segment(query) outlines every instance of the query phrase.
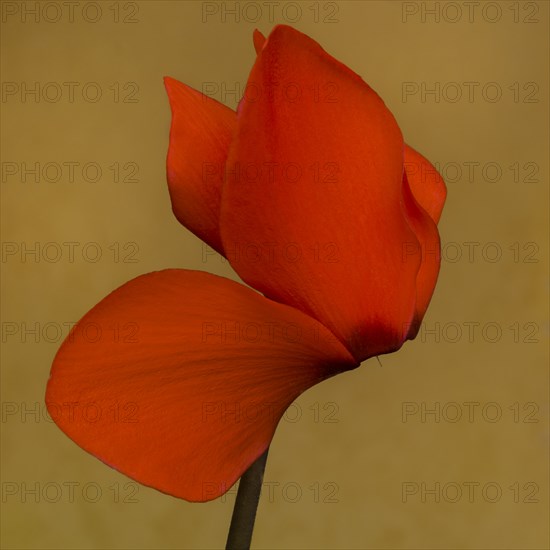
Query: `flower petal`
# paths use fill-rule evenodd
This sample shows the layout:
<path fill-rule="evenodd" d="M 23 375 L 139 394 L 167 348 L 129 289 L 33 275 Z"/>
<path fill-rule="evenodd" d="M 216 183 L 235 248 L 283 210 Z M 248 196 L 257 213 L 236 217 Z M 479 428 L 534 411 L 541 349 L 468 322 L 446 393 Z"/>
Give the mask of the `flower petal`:
<path fill-rule="evenodd" d="M 274 29 L 257 58 L 248 81 L 248 96 L 241 102 L 236 136 L 231 146 L 226 170 L 228 174 L 223 191 L 220 226 L 225 253 L 238 273 L 246 282 L 275 300 L 294 306 L 316 318 L 342 340 L 358 360 L 398 349 L 404 341 L 403 326 L 413 319 L 416 293 L 415 282 L 421 259 L 420 250 L 403 262 L 403 245 L 417 240 L 406 219 L 402 198 L 403 146 L 402 135 L 392 115 L 379 97 L 359 76 L 327 54 L 316 42 L 290 27 L 279 26 Z"/>
<path fill-rule="evenodd" d="M 406 144 L 405 149 L 404 164 L 410 186 L 416 200 L 437 224 L 439 221 L 446 197 L 446 187 L 443 179 L 434 166 L 422 155 Z"/>
<path fill-rule="evenodd" d="M 253 33 L 253 41 L 256 53 L 258 54 L 261 50 L 265 44 L 266 38 L 258 29 L 255 29 Z"/>
<path fill-rule="evenodd" d="M 415 233 L 417 241 L 405 244 L 403 251 L 403 261 L 407 262 L 410 255 L 416 263 L 416 256 L 420 250 L 422 258 L 421 264 L 416 279 L 416 296 L 415 315 L 410 325 L 404 325 L 404 332 L 408 339 L 414 339 L 417 334 L 433 293 L 439 272 L 440 264 L 440 240 L 436 224 L 426 211 L 418 204 L 411 190 L 405 171 L 403 177 L 403 194 L 405 209 L 408 221 Z"/>
<path fill-rule="evenodd" d="M 219 218 L 221 189 L 228 150 L 236 122 L 236 113 L 222 104 L 174 79 L 168 77 L 164 79 L 172 112 L 172 119 L 167 160 L 167 177 L 174 214 L 181 223 L 216 250 L 222 253 L 222 246 L 219 233 Z"/>
<path fill-rule="evenodd" d="M 224 493 L 269 445 L 278 421 L 289 404 L 307 388 L 335 374 L 355 367 L 356 363 L 343 346 L 319 323 L 296 310 L 269 300 L 238 283 L 207 273 L 183 270 L 167 270 L 138 277 L 113 292 L 91 310 L 72 331 L 55 358 L 47 390 L 46 400 L 50 414 L 62 430 L 80 446 L 106 463 L 139 482 L 169 494 L 192 501 L 208 501 Z M 62 406 L 73 402 L 72 413 Z"/>

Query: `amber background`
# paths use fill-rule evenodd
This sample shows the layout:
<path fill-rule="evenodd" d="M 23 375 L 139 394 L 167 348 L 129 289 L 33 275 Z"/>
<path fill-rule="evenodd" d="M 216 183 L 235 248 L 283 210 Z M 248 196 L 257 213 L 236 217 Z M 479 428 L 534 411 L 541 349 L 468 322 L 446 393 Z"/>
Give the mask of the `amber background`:
<path fill-rule="evenodd" d="M 368 80 L 392 109 L 408 141 L 435 162 L 461 164 L 464 174 L 448 184 L 448 200 L 440 226 L 446 248 L 440 280 L 424 326 L 439 330 L 440 342 L 427 332 L 398 353 L 365 363 L 361 368 L 309 390 L 299 401 L 302 419 L 280 424 L 269 459 L 265 481 L 279 483 L 271 503 L 264 493 L 254 538 L 255 548 L 487 549 L 548 548 L 548 317 L 548 2 L 499 2 L 501 19 L 489 23 L 478 5 L 471 23 L 464 2 L 460 20 L 448 2 L 440 2 L 440 22 L 420 12 L 436 7 L 433 2 L 318 2 L 321 22 L 314 22 L 313 2 L 300 2 L 302 13 L 295 25 Z M 181 227 L 171 215 L 164 170 L 170 116 L 161 77 L 168 74 L 200 89 L 204 82 L 243 86 L 254 58 L 251 36 L 255 26 L 267 34 L 275 22 L 289 22 L 296 12 L 280 3 L 271 22 L 267 8 L 256 23 L 250 6 L 237 23 L 230 14 L 222 21 L 222 6 L 203 23 L 203 2 L 138 2 L 137 23 L 114 23 L 113 5 L 129 18 L 133 3 L 100 2 L 103 14 L 97 24 L 83 21 L 81 2 L 71 23 L 66 12 L 59 23 L 7 15 L 2 24 L 2 82 L 78 82 L 75 101 L 39 102 L 19 95 L 2 98 L 2 161 L 19 163 L 98 162 L 104 173 L 97 183 L 84 182 L 77 169 L 74 182 L 21 181 L 20 175 L 6 177 L 2 184 L 2 241 L 18 244 L 79 242 L 74 263 L 65 252 L 59 261 L 8 256 L 2 262 L 2 320 L 5 327 L 74 321 L 114 288 L 138 274 L 168 267 L 200 269 L 237 278 L 217 256 L 203 261 L 201 242 Z M 127 479 L 79 449 L 49 421 L 19 412 L 41 406 L 48 374 L 58 342 L 4 334 L 2 357 L 2 482 L 55 487 L 78 482 L 73 503 L 65 491 L 58 502 L 4 495 L 2 502 L 2 547 L 7 548 L 141 549 L 218 548 L 224 544 L 234 496 L 207 504 L 189 504 L 141 486 L 133 503 L 116 502 L 110 486 L 118 482 L 123 498 Z M 470 402 L 497 403 L 503 418 L 491 424 L 478 409 L 473 420 L 402 418 L 402 403 Z M 403 82 L 479 82 L 473 101 L 412 97 L 402 101 Z M 466 491 L 458 503 L 415 495 L 402 503 L 402 483 L 459 483 Z M 109 246 L 117 242 L 139 244 L 138 263 L 115 262 Z M 110 88 L 114 82 L 139 84 L 138 103 L 115 102 Z M 111 164 L 138 163 L 138 183 L 114 182 Z M 104 94 L 96 104 L 83 100 L 79 91 L 86 82 L 98 82 Z M 519 482 L 521 501 L 527 496 L 526 483 L 537 484 L 536 503 L 515 502 L 509 486 Z M 498 503 L 485 502 L 479 488 L 490 481 L 499 484 L 503 493 Z M 486 82 L 495 82 L 503 89 L 500 101 L 489 102 L 479 93 Z M 96 263 L 82 259 L 82 245 L 98 242 L 104 256 Z M 501 340 L 491 344 L 480 332 L 485 323 L 496 323 L 502 330 Z M 479 169 L 490 161 L 502 168 L 500 181 L 489 182 Z M 103 490 L 95 504 L 82 497 L 82 485 L 92 482 Z M 496 243 L 503 256 L 493 263 L 481 254 L 485 243 Z M 526 103 L 524 83 L 537 83 L 536 102 Z M 480 483 L 473 502 L 468 502 L 465 483 Z M 525 403 L 535 403 L 538 410 L 527 424 Z M 481 323 L 470 343 L 465 323 Z M 535 163 L 539 173 L 529 181 L 525 163 Z M 329 495 L 328 482 L 339 489 L 332 503 L 322 502 Z M 508 87 L 519 81 L 521 95 L 517 103 Z M 472 179 L 467 172 L 467 162 L 480 163 Z M 518 183 L 509 167 L 518 161 L 521 169 Z M 466 242 L 481 242 L 470 259 Z M 304 492 L 299 502 L 291 503 L 296 485 Z M 520 403 L 519 423 L 508 407 Z M 323 422 L 337 406 L 336 423 Z M 534 262 L 525 262 L 534 245 L 538 247 Z M 419 10 L 404 22 L 402 9 Z M 509 327 L 519 322 L 519 343 Z M 320 483 L 320 503 L 310 486 Z M 520 242 L 520 258 L 508 248 Z M 456 323 L 464 330 L 455 343 Z M 315 402 L 321 407 L 320 418 L 314 417 Z M 235 97 L 227 96 L 226 103 L 235 108 Z M 290 483 L 286 500 L 280 489 Z M 528 343 L 531 326 L 537 331 Z"/>

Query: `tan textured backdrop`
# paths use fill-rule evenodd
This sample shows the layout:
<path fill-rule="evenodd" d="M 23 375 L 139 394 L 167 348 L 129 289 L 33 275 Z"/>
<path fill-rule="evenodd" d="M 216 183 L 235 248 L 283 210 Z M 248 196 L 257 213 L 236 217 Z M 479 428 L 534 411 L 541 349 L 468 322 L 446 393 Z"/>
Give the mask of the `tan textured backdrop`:
<path fill-rule="evenodd" d="M 133 484 L 75 446 L 45 416 L 42 401 L 51 361 L 68 325 L 115 287 L 139 274 L 167 267 L 195 268 L 237 278 L 217 256 L 204 257 L 200 241 L 179 226 L 171 214 L 164 172 L 170 114 L 161 78 L 168 74 L 200 89 L 204 82 L 217 89 L 242 89 L 254 57 L 251 35 L 255 26 L 267 34 L 276 22 L 292 23 L 365 78 L 379 92 L 394 113 L 408 141 L 442 166 L 448 180 L 448 202 L 440 225 L 445 246 L 440 280 L 421 335 L 396 354 L 382 357 L 382 368 L 373 360 L 304 394 L 277 431 L 265 475 L 272 492 L 264 491 L 254 541 L 256 548 L 497 549 L 548 548 L 548 353 L 548 2 L 325 2 L 275 3 L 229 2 L 79 2 L 72 13 L 63 2 L 2 2 L 2 452 L 2 547 L 7 548 L 137 549 L 214 548 L 223 546 L 234 496 L 207 504 L 190 504 Z M 235 108 L 235 95 L 214 95 Z M 39 162 L 39 176 L 27 173 Z M 439 85 L 439 94 L 421 94 Z M 76 162 L 72 179 L 67 163 Z M 421 412 L 440 407 L 437 415 Z M 28 92 L 38 83 L 38 96 Z"/>

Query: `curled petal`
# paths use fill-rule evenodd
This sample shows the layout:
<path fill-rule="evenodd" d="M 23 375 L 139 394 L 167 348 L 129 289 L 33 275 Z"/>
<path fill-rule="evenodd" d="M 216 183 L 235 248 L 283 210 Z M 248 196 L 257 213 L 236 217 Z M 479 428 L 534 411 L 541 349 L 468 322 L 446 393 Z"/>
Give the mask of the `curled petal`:
<path fill-rule="evenodd" d="M 416 241 L 405 244 L 403 252 L 403 261 L 407 262 L 410 255 L 415 262 L 419 252 L 422 258 L 420 267 L 416 279 L 416 294 L 415 313 L 410 325 L 405 325 L 403 333 L 407 335 L 407 339 L 414 339 L 417 334 L 433 293 L 439 272 L 440 264 L 440 240 L 436 224 L 424 209 L 418 203 L 412 193 L 405 171 L 403 177 L 403 198 L 407 218 L 415 233 Z"/>
<path fill-rule="evenodd" d="M 416 200 L 437 225 L 439 221 L 446 197 L 446 188 L 444 180 L 433 165 L 423 156 L 411 147 L 406 144 L 405 149 L 404 164 L 405 170 L 412 192 Z"/>
<path fill-rule="evenodd" d="M 174 214 L 183 225 L 219 252 L 223 252 L 219 232 L 219 221 L 221 190 L 226 159 L 236 120 L 235 112 L 213 99 L 172 78 L 166 77 L 165 84 L 172 112 L 172 119 L 167 160 L 167 177 Z"/>
<path fill-rule="evenodd" d="M 296 310 L 269 300 L 238 283 L 202 272 L 179 270 L 167 270 L 141 276 L 123 285 L 94 307 L 75 327 L 55 357 L 47 389 L 46 402 L 51 416 L 61 429 L 80 446 L 106 463 L 139 482 L 169 494 L 192 501 L 208 501 L 224 493 L 269 445 L 278 421 L 290 403 L 307 388 L 339 372 L 356 367 L 356 363 L 344 347 L 319 323 Z M 72 408 L 63 407 L 72 401 Z"/>
<path fill-rule="evenodd" d="M 376 93 L 356 74 L 326 53 L 316 42 L 290 27 L 277 26 L 258 55 L 247 84 L 248 96 L 241 101 L 236 136 L 230 148 L 223 191 L 220 226 L 225 254 L 245 281 L 273 299 L 296 307 L 317 319 L 337 335 L 358 360 L 398 349 L 404 341 L 403 326 L 413 320 L 416 294 L 416 275 L 420 267 L 421 255 L 416 236 L 405 215 L 402 192 L 403 172 L 403 138 L 393 116 Z M 403 261 L 404 245 L 415 242 L 418 250 Z"/>

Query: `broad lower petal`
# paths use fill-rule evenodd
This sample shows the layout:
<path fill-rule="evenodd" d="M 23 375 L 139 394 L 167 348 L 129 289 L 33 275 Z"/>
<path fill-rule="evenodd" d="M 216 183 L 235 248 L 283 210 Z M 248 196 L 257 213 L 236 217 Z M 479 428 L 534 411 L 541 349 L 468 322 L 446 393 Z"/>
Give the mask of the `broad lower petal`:
<path fill-rule="evenodd" d="M 114 468 L 139 482 L 169 494 L 192 501 L 208 501 L 226 492 L 248 467 L 269 445 L 278 421 L 290 403 L 307 388 L 335 374 L 355 367 L 356 363 L 339 341 L 315 320 L 296 310 L 269 300 L 238 283 L 202 272 L 182 270 L 167 270 L 138 277 L 113 292 L 97 305 L 79 322 L 60 349 L 54 361 L 47 389 L 46 400 L 50 415 L 63 431 L 80 446 Z"/>
<path fill-rule="evenodd" d="M 376 93 L 356 74 L 326 53 L 316 42 L 290 27 L 278 26 L 270 35 L 258 55 L 247 84 L 247 91 L 239 109 L 237 133 L 229 152 L 221 211 L 221 232 L 225 254 L 241 277 L 248 283 L 273 299 L 294 306 L 316 318 L 338 336 L 358 360 L 398 349 L 404 341 L 403 326 L 412 321 L 415 309 L 416 277 L 421 261 L 420 247 L 403 262 L 404 245 L 418 241 L 405 216 L 402 191 L 404 141 L 393 116 Z"/>
<path fill-rule="evenodd" d="M 219 252 L 223 252 L 219 232 L 219 220 L 221 189 L 228 150 L 236 122 L 236 113 L 212 98 L 205 95 L 172 78 L 166 77 L 165 84 L 172 112 L 169 147 L 167 157 L 167 177 L 174 214 L 183 225 Z"/>

